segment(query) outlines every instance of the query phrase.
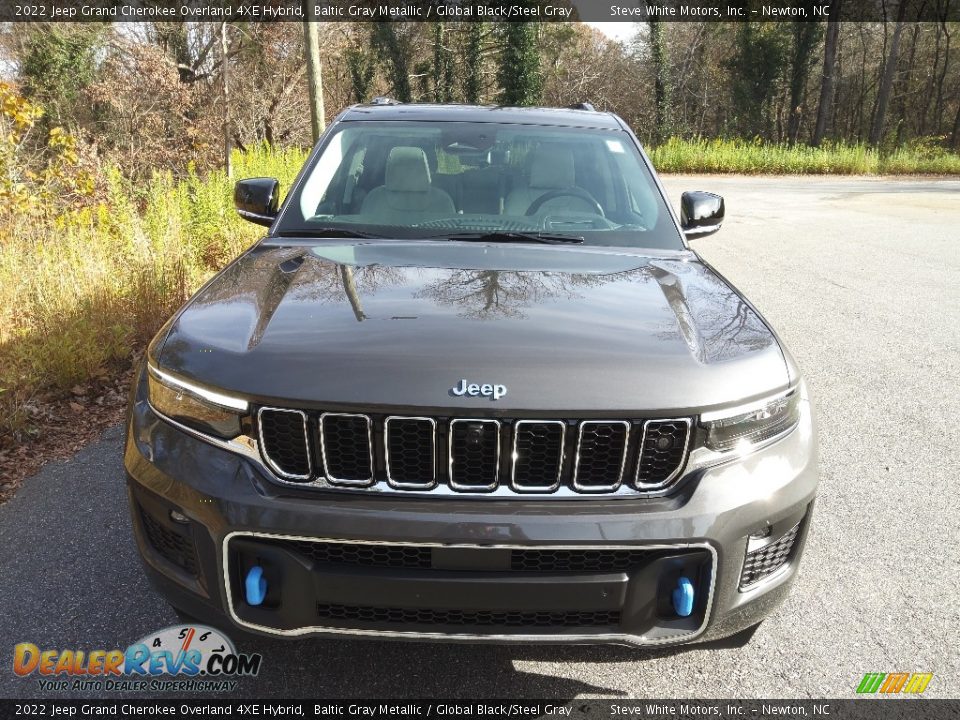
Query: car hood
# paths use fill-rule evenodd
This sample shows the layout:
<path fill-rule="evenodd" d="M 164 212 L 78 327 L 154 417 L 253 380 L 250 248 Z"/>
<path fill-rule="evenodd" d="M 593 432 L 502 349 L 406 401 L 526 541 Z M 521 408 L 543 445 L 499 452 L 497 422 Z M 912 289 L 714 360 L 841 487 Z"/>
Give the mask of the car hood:
<path fill-rule="evenodd" d="M 213 279 L 178 314 L 154 359 L 166 371 L 259 401 L 338 409 L 422 408 L 424 412 L 467 408 L 483 414 L 508 414 L 512 411 L 695 412 L 769 394 L 787 387 L 788 371 L 776 338 L 751 306 L 693 253 L 638 254 L 626 249 L 430 241 L 410 242 L 384 241 L 292 246 L 258 245 Z M 457 395 L 451 390 L 462 381 L 507 386 L 504 397 Z"/>

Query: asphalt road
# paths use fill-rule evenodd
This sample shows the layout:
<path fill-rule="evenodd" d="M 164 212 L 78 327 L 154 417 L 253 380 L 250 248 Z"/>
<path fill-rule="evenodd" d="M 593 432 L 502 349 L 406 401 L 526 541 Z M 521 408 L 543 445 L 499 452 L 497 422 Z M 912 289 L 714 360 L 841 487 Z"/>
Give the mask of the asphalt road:
<path fill-rule="evenodd" d="M 573 698 L 579 696 L 850 697 L 864 672 L 933 671 L 926 697 L 960 696 L 960 494 L 958 490 L 960 389 L 960 182 L 805 178 L 669 177 L 666 182 L 675 201 L 683 189 L 711 189 L 726 195 L 729 219 L 721 234 L 696 241 L 695 247 L 759 306 L 793 351 L 805 371 L 819 411 L 823 482 L 807 551 L 794 592 L 780 612 L 764 623 L 749 646 L 738 650 L 637 651 L 599 647 L 492 647 L 347 641 L 243 642 L 240 650 L 264 653 L 262 674 L 240 683 L 239 695 L 271 697 L 530 697 Z M 119 427 L 68 462 L 46 466 L 0 512 L 0 696 L 42 696 L 35 680 L 18 679 L 9 671 L 13 644 L 29 640 L 44 648 L 113 649 L 175 621 L 175 616 L 147 585 L 130 535 L 121 468 Z"/>

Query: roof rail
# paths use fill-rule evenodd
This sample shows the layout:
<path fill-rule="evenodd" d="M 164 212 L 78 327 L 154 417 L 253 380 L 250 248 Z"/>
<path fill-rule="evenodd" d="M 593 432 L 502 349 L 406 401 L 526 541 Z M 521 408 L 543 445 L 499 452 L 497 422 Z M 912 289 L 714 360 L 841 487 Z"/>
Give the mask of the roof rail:
<path fill-rule="evenodd" d="M 577 110 L 592 111 L 590 112 L 596 111 L 594 107 L 591 103 L 587 102 L 580 102 L 568 106 L 568 109 Z"/>
<path fill-rule="evenodd" d="M 368 104 L 375 105 L 395 105 L 402 104 L 401 102 L 387 96 L 375 96 Z"/>

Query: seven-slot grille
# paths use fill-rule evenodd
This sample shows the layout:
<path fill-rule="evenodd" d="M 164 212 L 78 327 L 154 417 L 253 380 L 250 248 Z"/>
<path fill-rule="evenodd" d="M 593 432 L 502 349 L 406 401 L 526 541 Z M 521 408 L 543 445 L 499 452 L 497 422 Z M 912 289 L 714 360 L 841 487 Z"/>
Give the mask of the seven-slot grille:
<path fill-rule="evenodd" d="M 630 422 L 622 420 L 508 420 L 403 416 L 372 417 L 362 414 L 329 412 L 312 414 L 297 410 L 262 408 L 258 414 L 260 449 L 267 464 L 283 482 L 319 486 L 369 487 L 385 484 L 387 489 L 430 491 L 441 487 L 460 493 L 486 493 L 504 490 L 519 493 L 553 493 L 564 487 L 577 493 L 610 493 L 626 487 L 645 492 L 662 489 L 678 477 L 686 461 L 691 429 L 690 419 L 662 419 Z"/>

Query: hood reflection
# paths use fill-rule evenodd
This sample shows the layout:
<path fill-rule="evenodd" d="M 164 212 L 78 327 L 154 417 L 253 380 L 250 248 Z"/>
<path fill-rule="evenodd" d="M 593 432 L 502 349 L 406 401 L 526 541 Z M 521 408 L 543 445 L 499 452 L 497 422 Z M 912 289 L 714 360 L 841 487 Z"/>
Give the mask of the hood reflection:
<path fill-rule="evenodd" d="M 653 258 L 628 252 L 510 246 L 509 251 L 464 243 L 433 244 L 434 253 L 402 243 L 382 243 L 382 247 L 324 248 L 332 257 L 323 257 L 309 249 L 260 247 L 241 259 L 197 295 L 179 316 L 161 350 L 161 362 L 172 371 L 230 389 L 273 387 L 267 395 L 376 402 L 389 395 L 419 406 L 428 395 L 438 406 L 453 402 L 445 392 L 458 378 L 496 373 L 498 382 L 511 384 L 511 394 L 498 407 L 520 401 L 536 407 L 544 402 L 545 384 L 564 388 L 564 396 L 550 400 L 559 406 L 589 407 L 603 395 L 612 395 L 605 404 L 635 403 L 635 407 L 682 407 L 684 398 L 723 393 L 723 385 L 760 375 L 772 391 L 786 382 L 786 365 L 772 334 L 746 301 L 693 255 Z"/>

